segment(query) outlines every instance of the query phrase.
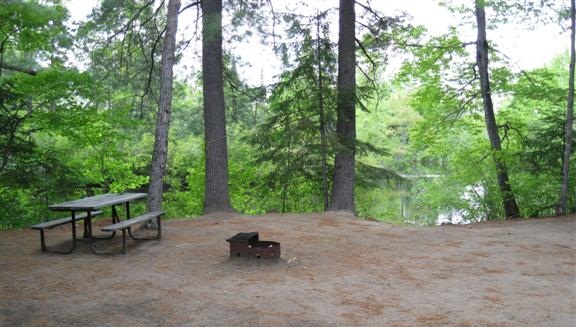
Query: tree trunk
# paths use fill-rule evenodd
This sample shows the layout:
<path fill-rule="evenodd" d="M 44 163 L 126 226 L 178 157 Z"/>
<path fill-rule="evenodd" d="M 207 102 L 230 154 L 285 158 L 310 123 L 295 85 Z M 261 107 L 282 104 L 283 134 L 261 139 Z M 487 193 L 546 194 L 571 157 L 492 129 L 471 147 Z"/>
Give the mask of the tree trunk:
<path fill-rule="evenodd" d="M 355 116 L 356 83 L 355 70 L 356 61 L 355 52 L 355 0 L 340 0 L 339 15 L 338 75 L 337 90 L 338 94 L 337 103 L 337 109 L 338 113 L 336 131 L 338 143 L 334 166 L 332 196 L 329 210 L 355 213 L 354 196 L 355 174 L 355 141 L 356 137 Z"/>
<path fill-rule="evenodd" d="M 203 14 L 202 25 L 202 51 L 204 122 L 205 138 L 205 187 L 204 214 L 209 213 L 227 211 L 232 211 L 229 194 L 228 183 L 228 166 L 225 109 L 223 83 L 222 34 L 222 0 L 203 0 L 202 5 Z"/>
<path fill-rule="evenodd" d="M 478 35 L 476 47 L 477 47 L 477 54 L 476 59 L 479 72 L 482 97 L 487 131 L 493 153 L 493 158 L 495 163 L 499 188 L 502 194 L 505 214 L 506 218 L 510 218 L 519 217 L 519 210 L 509 182 L 507 168 L 501 157 L 501 141 L 496 122 L 491 94 L 488 63 L 489 63 L 488 54 L 488 44 L 486 36 L 485 0 L 475 0 L 475 12 L 477 23 L 477 29 Z"/>
<path fill-rule="evenodd" d="M 320 15 L 317 18 L 317 58 L 318 80 L 318 91 L 319 97 L 318 102 L 319 110 L 321 151 L 322 186 L 323 210 L 326 211 L 329 205 L 328 188 L 328 176 L 327 161 L 325 120 L 324 101 L 323 92 L 322 55 L 320 27 Z"/>
<path fill-rule="evenodd" d="M 149 210 L 162 210 L 163 178 L 166 169 L 168 145 L 168 139 L 172 97 L 173 71 L 175 47 L 175 43 L 178 21 L 178 15 L 181 4 L 180 0 L 170 0 L 168 4 L 167 25 L 161 63 L 160 97 L 159 102 L 159 108 L 157 116 L 154 147 L 149 177 L 148 200 L 148 204 Z"/>
<path fill-rule="evenodd" d="M 570 55 L 569 78 L 569 85 L 567 99 L 566 122 L 565 130 L 564 151 L 562 161 L 560 196 L 556 211 L 556 215 L 565 215 L 567 212 L 567 204 L 568 192 L 569 178 L 570 158 L 572 150 L 572 138 L 574 118 L 574 89 L 575 75 L 576 53 L 575 48 L 576 20 L 576 9 L 575 0 L 571 0 L 571 10 L 570 14 L 571 24 L 571 40 Z"/>

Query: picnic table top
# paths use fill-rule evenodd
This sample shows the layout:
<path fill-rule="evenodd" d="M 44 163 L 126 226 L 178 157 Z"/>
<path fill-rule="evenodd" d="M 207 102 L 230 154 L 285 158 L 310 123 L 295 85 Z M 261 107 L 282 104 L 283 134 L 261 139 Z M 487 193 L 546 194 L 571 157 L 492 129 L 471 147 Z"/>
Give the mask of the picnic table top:
<path fill-rule="evenodd" d="M 104 207 L 128 202 L 130 201 L 147 197 L 147 193 L 110 193 L 108 194 L 104 194 L 66 202 L 50 205 L 48 208 L 54 211 L 90 211 L 99 209 Z"/>

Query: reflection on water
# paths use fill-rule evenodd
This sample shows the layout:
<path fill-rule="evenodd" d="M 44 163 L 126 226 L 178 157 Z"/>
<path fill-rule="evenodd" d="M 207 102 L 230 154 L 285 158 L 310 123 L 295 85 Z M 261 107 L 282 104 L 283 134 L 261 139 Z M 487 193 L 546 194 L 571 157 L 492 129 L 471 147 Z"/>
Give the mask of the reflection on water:
<path fill-rule="evenodd" d="M 456 208 L 439 213 L 436 217 L 430 217 L 429 221 L 433 221 L 436 226 L 450 224 L 468 224 L 474 221 L 482 221 L 488 219 L 483 213 L 481 200 L 485 195 L 485 189 L 483 185 L 478 184 L 476 185 L 470 185 L 466 187 L 464 192 L 460 195 L 460 199 L 464 201 L 467 205 L 467 208 Z M 405 223 L 410 224 L 418 224 L 412 216 L 412 209 L 415 205 L 409 191 L 402 198 L 402 205 L 401 212 Z"/>

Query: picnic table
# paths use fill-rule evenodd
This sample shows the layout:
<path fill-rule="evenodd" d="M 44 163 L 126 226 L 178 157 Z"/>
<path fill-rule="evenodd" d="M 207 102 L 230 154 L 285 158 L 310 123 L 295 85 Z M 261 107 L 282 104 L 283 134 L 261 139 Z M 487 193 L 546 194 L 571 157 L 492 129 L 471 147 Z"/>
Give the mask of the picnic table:
<path fill-rule="evenodd" d="M 151 239 L 134 236 L 130 227 L 135 224 L 147 222 L 156 218 L 158 226 L 157 236 L 152 239 L 161 239 L 161 233 L 160 216 L 165 213 L 161 211 L 153 211 L 137 217 L 131 218 L 130 202 L 148 197 L 146 193 L 110 193 L 51 205 L 47 208 L 54 211 L 65 211 L 70 212 L 70 217 L 63 218 L 32 226 L 32 228 L 40 231 L 41 235 L 41 245 L 42 251 L 48 251 L 67 254 L 74 251 L 77 243 L 76 222 L 82 220 L 84 221 L 84 238 L 89 240 L 92 251 L 97 254 L 102 254 L 94 246 L 95 240 L 106 239 L 112 239 L 115 235 L 117 231 L 122 230 L 123 253 L 127 253 L 126 236 L 126 232 L 132 238 L 136 240 Z M 46 246 L 45 241 L 44 230 L 68 223 L 72 224 L 72 244 L 70 249 L 66 251 L 49 250 Z M 111 232 L 111 235 L 104 237 L 98 237 L 94 236 L 92 226 L 92 218 L 103 212 L 99 209 L 112 206 L 112 224 L 101 228 L 105 232 Z M 119 205 L 125 205 L 125 220 L 121 222 L 117 207 Z"/>

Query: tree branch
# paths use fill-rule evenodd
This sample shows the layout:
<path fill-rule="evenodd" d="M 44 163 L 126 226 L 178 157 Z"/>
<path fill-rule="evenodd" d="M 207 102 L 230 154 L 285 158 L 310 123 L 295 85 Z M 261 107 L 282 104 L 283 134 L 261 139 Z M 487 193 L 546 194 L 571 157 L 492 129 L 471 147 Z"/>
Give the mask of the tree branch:
<path fill-rule="evenodd" d="M 153 5 L 155 1 L 151 0 L 142 6 L 138 11 L 124 26 L 109 37 L 108 38 L 109 42 L 117 36 L 122 33 L 130 29 L 134 22 L 142 13 L 145 9 L 151 5 Z"/>
<path fill-rule="evenodd" d="M 396 46 L 406 47 L 423 48 L 428 48 L 444 50 L 449 50 L 457 48 L 463 48 L 471 45 L 475 45 L 477 43 L 474 41 L 472 42 L 462 42 L 457 46 L 442 46 L 438 45 L 438 46 L 429 45 L 414 43 L 395 43 Z"/>
<path fill-rule="evenodd" d="M 152 15 L 142 22 L 141 22 L 139 26 L 142 27 L 148 23 L 150 21 L 157 16 L 159 12 L 164 6 L 165 1 L 163 0 L 162 0 L 155 11 Z"/>
<path fill-rule="evenodd" d="M 376 69 L 376 65 L 377 66 L 375 62 L 372 58 L 368 53 L 367 51 L 361 42 L 361 41 L 356 38 L 355 37 L 356 42 L 364 54 L 371 63 L 374 69 Z"/>
<path fill-rule="evenodd" d="M 0 68 L 9 70 L 16 71 L 24 73 L 31 75 L 37 75 L 38 72 L 35 70 L 27 68 L 17 66 L 8 64 L 3 62 L 0 63 Z"/>
<path fill-rule="evenodd" d="M 200 5 L 202 1 L 197 1 L 193 2 L 187 5 L 180 10 L 179 13 L 180 14 L 186 10 L 192 7 Z"/>

